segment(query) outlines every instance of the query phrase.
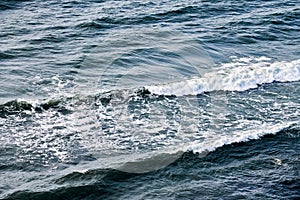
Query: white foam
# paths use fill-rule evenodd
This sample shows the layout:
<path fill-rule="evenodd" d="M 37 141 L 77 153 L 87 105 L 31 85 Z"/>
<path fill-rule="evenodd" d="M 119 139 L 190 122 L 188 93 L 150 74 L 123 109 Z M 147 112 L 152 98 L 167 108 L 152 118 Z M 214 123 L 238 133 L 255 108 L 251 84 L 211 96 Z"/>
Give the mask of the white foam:
<path fill-rule="evenodd" d="M 242 58 L 231 63 L 224 64 L 219 68 L 211 72 L 205 74 L 201 77 L 183 81 L 160 85 L 145 86 L 151 93 L 162 95 L 175 95 L 179 96 L 184 95 L 193 95 L 200 94 L 204 92 L 217 91 L 221 90 L 224 91 L 243 91 L 254 88 L 263 83 L 271 83 L 275 81 L 280 82 L 285 82 L 300 81 L 300 59 L 289 62 L 284 61 L 271 63 L 270 59 L 263 57 L 254 59 L 248 58 Z"/>
<path fill-rule="evenodd" d="M 202 154 L 206 152 L 211 152 L 222 146 L 231 144 L 236 143 L 245 142 L 258 139 L 265 135 L 270 134 L 275 134 L 284 129 L 296 124 L 296 122 L 286 122 L 284 123 L 273 124 L 273 125 L 267 123 L 259 125 L 261 127 L 256 130 L 251 130 L 237 131 L 230 136 L 222 135 L 218 135 L 217 137 L 213 137 L 209 142 L 209 140 L 204 143 L 199 143 L 196 141 L 189 144 L 183 149 L 184 152 L 191 151 L 195 153 L 199 153 Z"/>

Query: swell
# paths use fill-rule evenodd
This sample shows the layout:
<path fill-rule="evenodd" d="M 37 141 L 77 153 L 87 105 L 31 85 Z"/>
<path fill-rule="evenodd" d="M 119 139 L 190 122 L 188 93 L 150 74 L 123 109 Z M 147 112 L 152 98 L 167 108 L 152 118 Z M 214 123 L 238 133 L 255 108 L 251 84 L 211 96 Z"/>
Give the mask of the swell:
<path fill-rule="evenodd" d="M 214 24 L 214 34 L 217 35 L 213 38 L 209 38 L 208 42 L 213 43 L 217 43 L 221 40 L 223 43 L 227 43 L 228 45 L 239 44 L 251 44 L 255 46 L 257 43 L 266 42 L 264 41 L 270 42 L 279 41 L 285 43 L 295 44 L 298 38 L 299 26 L 298 27 L 299 9 L 294 4 L 290 4 L 287 2 L 283 5 L 280 3 L 274 2 L 271 4 L 266 3 L 263 9 L 258 5 L 251 7 L 249 5 L 248 10 L 241 10 L 237 8 L 233 11 L 225 10 L 220 14 L 229 16 L 224 20 L 215 20 L 210 22 Z M 254 51 L 258 51 L 255 47 Z M 267 43 L 264 45 L 271 45 Z"/>
<path fill-rule="evenodd" d="M 1 3 L 0 6 L 0 11 L 9 10 L 7 9 L 12 9 L 12 6 Z"/>
<path fill-rule="evenodd" d="M 100 101 L 103 106 L 107 106 L 112 98 L 117 98 L 123 95 L 139 96 L 140 97 L 145 98 L 150 97 L 160 99 L 157 95 L 170 96 L 175 96 L 196 95 L 208 92 L 223 91 L 244 91 L 256 88 L 261 85 L 276 82 L 291 82 L 300 80 L 300 60 L 296 60 L 289 62 L 276 62 L 272 63 L 266 58 L 257 58 L 257 63 L 253 63 L 253 60 L 241 59 L 235 62 L 224 64 L 219 68 L 211 72 L 206 73 L 202 77 L 164 84 L 151 85 L 125 89 L 118 88 L 103 93 L 95 94 L 93 98 L 95 102 Z M 0 117 L 3 117 L 27 111 L 33 111 L 40 112 L 51 109 L 57 109 L 59 112 L 66 113 L 72 112 L 64 106 L 70 99 L 66 98 L 64 99 L 53 99 L 37 104 L 32 104 L 26 101 L 18 100 L 14 100 L 1 105 L 0 106 Z M 87 99 L 92 97 L 86 97 Z"/>
<path fill-rule="evenodd" d="M 186 6 L 188 7 L 183 7 L 178 9 L 170 10 L 163 12 L 148 15 L 144 15 L 133 18 L 134 17 L 120 17 L 118 18 L 114 17 L 114 18 L 106 16 L 106 17 L 99 18 L 89 22 L 85 22 L 78 25 L 78 27 L 84 28 L 88 28 L 103 29 L 115 28 L 119 26 L 138 25 L 152 24 L 156 24 L 164 22 L 182 22 L 192 20 L 193 18 L 190 14 L 194 13 L 198 11 L 197 7 L 193 6 Z"/>
<path fill-rule="evenodd" d="M 19 4 L 24 2 L 28 2 L 25 0 L 2 0 L 0 3 L 0 11 L 10 10 L 11 9 L 15 9 L 21 7 Z"/>
<path fill-rule="evenodd" d="M 62 174 L 51 181 L 52 185 L 51 188 L 43 187 L 43 189 L 36 191 L 34 189 L 26 190 L 20 188 L 11 193 L 7 193 L 5 199 L 94 199 L 119 198 L 127 194 L 135 196 L 138 189 L 143 190 L 145 182 L 153 184 L 156 192 L 160 185 L 166 182 L 182 183 L 193 180 L 201 184 L 205 181 L 215 181 L 215 178 L 221 176 L 223 180 L 230 181 L 232 177 L 232 171 L 238 171 L 236 178 L 241 178 L 243 183 L 256 176 L 252 174 L 246 177 L 247 174 L 257 172 L 260 179 L 266 179 L 264 183 L 269 181 L 274 178 L 270 183 L 274 187 L 285 187 L 284 193 L 268 195 L 279 198 L 287 195 L 292 196 L 298 196 L 299 181 L 298 178 L 299 171 L 298 167 L 299 161 L 297 157 L 297 151 L 293 151 L 299 146 L 299 128 L 293 127 L 280 130 L 276 135 L 266 135 L 257 140 L 253 140 L 245 142 L 235 143 L 228 145 L 224 145 L 211 152 L 207 156 L 203 157 L 188 151 L 184 153 L 179 159 L 172 164 L 160 170 L 143 174 L 130 173 L 124 172 L 109 168 L 105 169 L 70 170 L 68 173 Z M 261 170 L 268 170 L 265 175 L 261 175 Z M 284 178 L 273 177 L 273 176 L 284 175 Z M 227 185 L 238 184 L 235 178 L 233 183 Z M 269 191 L 273 193 L 277 189 Z M 289 170 L 287 175 L 286 166 Z M 188 187 L 195 187 L 195 185 L 191 185 Z M 215 192 L 211 194 L 218 196 Z M 156 195 L 151 193 L 147 195 Z"/>
<path fill-rule="evenodd" d="M 11 59 L 16 57 L 14 55 L 3 52 L 0 52 L 0 60 L 5 59 Z"/>

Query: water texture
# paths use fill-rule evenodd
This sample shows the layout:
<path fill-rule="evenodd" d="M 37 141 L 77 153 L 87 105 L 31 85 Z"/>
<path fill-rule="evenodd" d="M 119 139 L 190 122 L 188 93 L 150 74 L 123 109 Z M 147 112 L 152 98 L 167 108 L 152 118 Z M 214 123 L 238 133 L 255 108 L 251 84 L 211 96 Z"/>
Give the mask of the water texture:
<path fill-rule="evenodd" d="M 2 0 L 0 4 L 0 193 L 0 199 L 300 199 L 300 193 L 300 47 L 300 2 L 291 0 L 267 1 L 165 1 L 55 0 L 51 1 L 29 0 Z"/>

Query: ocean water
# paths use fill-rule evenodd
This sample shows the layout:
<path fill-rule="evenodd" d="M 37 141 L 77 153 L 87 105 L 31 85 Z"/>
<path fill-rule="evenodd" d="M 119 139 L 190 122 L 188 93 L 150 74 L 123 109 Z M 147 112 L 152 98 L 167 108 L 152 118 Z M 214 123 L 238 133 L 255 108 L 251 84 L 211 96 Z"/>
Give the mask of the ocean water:
<path fill-rule="evenodd" d="M 300 199 L 300 2 L 295 0 L 245 1 L 229 0 L 157 1 L 65 0 L 1 0 L 0 5 L 0 194 L 0 199 L 248 199 Z"/>

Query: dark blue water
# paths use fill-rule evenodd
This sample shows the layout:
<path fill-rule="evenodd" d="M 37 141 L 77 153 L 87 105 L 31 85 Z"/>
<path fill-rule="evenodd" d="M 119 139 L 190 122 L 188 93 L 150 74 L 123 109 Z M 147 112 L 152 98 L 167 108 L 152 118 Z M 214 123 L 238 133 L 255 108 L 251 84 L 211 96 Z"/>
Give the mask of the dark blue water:
<path fill-rule="evenodd" d="M 300 193 L 300 2 L 291 0 L 269 1 L 135 1 L 77 0 L 71 1 L 57 0 L 49 1 L 1 0 L 0 5 L 0 199 L 300 199 Z"/>

